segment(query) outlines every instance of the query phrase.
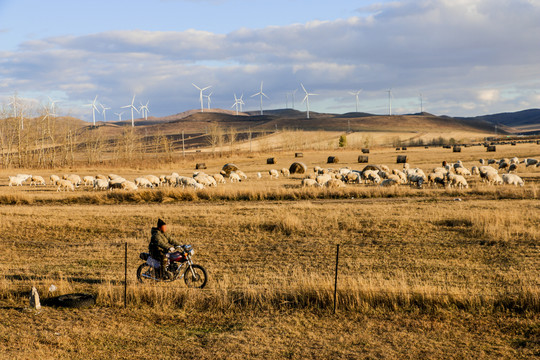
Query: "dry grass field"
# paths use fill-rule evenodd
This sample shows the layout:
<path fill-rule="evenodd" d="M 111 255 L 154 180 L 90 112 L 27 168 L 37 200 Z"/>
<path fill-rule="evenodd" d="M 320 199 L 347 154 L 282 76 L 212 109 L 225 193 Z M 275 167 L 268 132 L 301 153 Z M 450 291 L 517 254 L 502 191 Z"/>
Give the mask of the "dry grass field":
<path fill-rule="evenodd" d="M 205 158 L 209 173 L 217 172 L 225 163 L 234 163 L 247 173 L 248 181 L 197 192 L 179 189 L 97 192 L 84 187 L 72 193 L 58 193 L 53 186 L 8 188 L 6 176 L 21 172 L 43 175 L 71 173 L 86 175 L 117 173 L 129 179 L 139 175 L 176 172 L 190 176 L 197 161 L 188 160 L 159 168 L 92 168 L 0 171 L 0 250 L 5 261 L 0 262 L 0 358 L 12 359 L 167 358 L 231 359 L 242 358 L 292 359 L 423 358 L 531 358 L 540 356 L 540 210 L 539 193 L 540 169 L 521 166 L 517 173 L 525 179 L 525 187 L 489 186 L 472 177 L 469 189 L 418 188 L 403 186 L 388 189 L 370 185 L 350 185 L 343 189 L 301 189 L 299 176 L 270 180 L 266 171 L 289 166 L 292 161 L 301 160 L 309 167 L 325 165 L 327 155 L 339 156 L 340 162 L 331 167 L 364 168 L 356 161 L 359 151 L 305 151 L 302 160 L 287 152 Z M 196 262 L 208 269 L 210 280 L 205 290 L 187 289 L 182 282 L 157 285 L 138 285 L 135 278 L 139 252 L 146 251 L 150 230 L 159 216 L 167 220 L 172 235 L 194 245 Z M 540 157 L 539 144 L 500 145 L 495 154 L 486 153 L 483 147 L 464 148 L 462 154 L 439 148 L 412 148 L 405 152 L 384 148 L 371 150 L 370 163 L 395 167 L 396 154 L 408 154 L 410 164 L 428 172 L 444 160 L 451 162 L 461 159 L 467 167 L 478 164 L 478 158 Z M 38 311 L 28 309 L 28 292 L 35 285 L 42 297 L 77 292 L 97 293 L 97 306 L 83 311 L 45 307 Z M 340 244 L 337 314 L 333 314 L 336 244 Z M 128 307 L 124 310 L 124 245 L 128 243 Z M 277 165 L 266 165 L 266 157 L 276 157 Z M 54 294 L 47 292 L 51 283 L 58 287 Z M 265 174 L 261 180 L 254 178 L 257 171 Z"/>

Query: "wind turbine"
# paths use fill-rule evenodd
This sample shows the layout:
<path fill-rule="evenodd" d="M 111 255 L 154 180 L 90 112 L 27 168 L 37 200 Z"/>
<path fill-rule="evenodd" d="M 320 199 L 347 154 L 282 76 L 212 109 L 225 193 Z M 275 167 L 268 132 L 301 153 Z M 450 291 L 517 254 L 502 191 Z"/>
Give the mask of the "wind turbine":
<path fill-rule="evenodd" d="M 93 126 L 95 126 L 95 111 L 98 111 L 99 113 L 99 110 L 96 105 L 96 103 L 98 95 L 96 95 L 94 101 L 92 103 L 88 104 L 85 105 L 87 106 L 91 106 L 92 108 L 93 122 Z"/>
<path fill-rule="evenodd" d="M 139 109 L 139 111 L 143 117 L 147 120 L 148 111 L 149 111 L 148 107 L 149 101 L 146 101 L 148 102 L 144 105 L 141 103 L 140 103 L 141 105 Z"/>
<path fill-rule="evenodd" d="M 421 111 L 420 114 L 424 113 L 423 112 L 423 94 L 421 93 L 419 94 L 420 102 L 420 107 Z"/>
<path fill-rule="evenodd" d="M 237 98 L 236 94 L 234 94 L 235 103 L 230 107 L 236 107 L 236 114 L 238 117 L 239 113 L 239 108 L 243 103 L 243 102 L 241 98 Z"/>
<path fill-rule="evenodd" d="M 393 115 L 392 114 L 392 89 L 387 90 L 385 91 L 388 92 L 389 108 L 389 116 Z"/>
<path fill-rule="evenodd" d="M 204 110 L 203 101 L 203 91 L 211 87 L 212 86 L 208 86 L 204 88 L 202 88 L 202 89 L 193 83 L 191 84 L 200 91 L 200 96 L 201 112 L 205 111 Z"/>
<path fill-rule="evenodd" d="M 291 94 L 292 102 L 292 109 L 294 109 L 295 96 L 295 92 L 296 93 L 298 89 L 296 89 L 287 94 Z"/>
<path fill-rule="evenodd" d="M 301 86 L 305 93 L 305 96 L 302 102 L 306 101 L 307 115 L 307 119 L 309 119 L 309 95 L 314 96 L 319 94 L 310 93 L 306 90 L 302 83 L 301 82 Z"/>
<path fill-rule="evenodd" d="M 205 95 L 206 98 L 207 96 L 207 104 L 209 110 L 211 107 L 211 96 L 213 93 L 212 91 L 209 95 Z"/>
<path fill-rule="evenodd" d="M 134 104 L 135 94 L 132 99 L 132 101 L 130 105 L 123 106 L 120 108 L 130 108 L 131 110 L 131 115 L 132 127 L 134 127 L 134 115 L 133 110 L 137 111 L 139 114 L 139 110 L 132 104 Z"/>
<path fill-rule="evenodd" d="M 113 113 L 119 117 L 119 121 L 121 122 L 122 120 L 121 115 L 125 112 L 122 112 L 118 113 Z"/>
<path fill-rule="evenodd" d="M 51 97 L 48 96 L 48 97 L 50 101 L 52 113 L 55 113 L 55 103 L 61 102 L 58 100 L 52 100 Z"/>
<path fill-rule="evenodd" d="M 106 110 L 112 109 L 110 107 L 106 107 L 102 104 L 100 104 L 100 105 L 102 109 L 102 114 L 104 118 L 104 122 L 106 122 Z"/>
<path fill-rule="evenodd" d="M 356 99 L 356 112 L 358 112 L 359 96 L 359 95 L 362 90 L 359 90 L 355 92 L 349 92 L 349 94 L 354 95 Z"/>
<path fill-rule="evenodd" d="M 269 99 L 267 95 L 263 93 L 263 81 L 261 81 L 260 90 L 258 93 L 251 95 L 251 97 L 260 96 L 260 115 L 263 115 L 263 111 L 262 104 L 263 96 Z"/>

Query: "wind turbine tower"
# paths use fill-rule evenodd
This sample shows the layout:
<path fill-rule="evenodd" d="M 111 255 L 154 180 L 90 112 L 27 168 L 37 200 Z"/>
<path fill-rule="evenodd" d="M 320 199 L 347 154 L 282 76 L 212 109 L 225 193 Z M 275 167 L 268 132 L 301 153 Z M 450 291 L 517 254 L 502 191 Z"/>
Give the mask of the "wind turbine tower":
<path fill-rule="evenodd" d="M 120 107 L 123 108 L 130 108 L 131 110 L 131 117 L 132 127 L 134 127 L 134 110 L 138 112 L 139 114 L 139 110 L 133 105 L 134 103 L 135 96 L 134 94 L 132 100 L 131 104 L 124 106 Z"/>
<path fill-rule="evenodd" d="M 118 121 L 121 122 L 122 120 L 121 115 L 125 112 L 122 112 L 118 113 L 113 113 L 119 117 Z"/>
<path fill-rule="evenodd" d="M 305 96 L 302 102 L 306 102 L 307 115 L 307 119 L 311 118 L 310 117 L 309 114 L 309 96 L 314 96 L 319 94 L 310 93 L 306 90 L 302 83 L 301 82 L 301 86 L 304 92 L 305 92 Z"/>
<path fill-rule="evenodd" d="M 267 95 L 263 93 L 263 81 L 261 81 L 260 90 L 258 93 L 252 95 L 251 97 L 260 96 L 260 115 L 263 115 L 263 109 L 262 104 L 263 96 L 269 99 Z"/>
<path fill-rule="evenodd" d="M 112 109 L 110 107 L 106 107 L 102 104 L 100 104 L 100 105 L 102 109 L 102 114 L 104 118 L 104 122 L 106 122 L 106 110 Z"/>
<path fill-rule="evenodd" d="M 96 95 L 95 98 L 92 103 L 88 104 L 86 104 L 86 106 L 90 106 L 92 107 L 93 125 L 94 127 L 95 125 L 95 112 L 98 111 L 99 113 L 99 109 L 98 109 L 96 104 L 98 95 Z"/>
<path fill-rule="evenodd" d="M 389 116 L 393 115 L 392 114 L 392 90 L 390 89 L 385 92 L 388 92 L 389 108 Z"/>
<path fill-rule="evenodd" d="M 354 95 L 356 100 L 356 112 L 358 112 L 359 99 L 359 95 L 362 90 L 359 90 L 355 92 L 349 92 L 349 94 Z"/>
<path fill-rule="evenodd" d="M 203 99 L 203 91 L 211 87 L 212 86 L 208 86 L 203 88 L 202 89 L 193 83 L 191 84 L 200 91 L 200 96 L 201 112 L 204 112 Z"/>

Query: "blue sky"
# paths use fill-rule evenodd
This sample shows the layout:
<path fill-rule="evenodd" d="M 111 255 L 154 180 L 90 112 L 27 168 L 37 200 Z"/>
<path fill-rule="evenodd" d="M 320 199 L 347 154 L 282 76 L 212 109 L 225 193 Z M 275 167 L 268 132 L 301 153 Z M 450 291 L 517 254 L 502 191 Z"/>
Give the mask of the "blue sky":
<path fill-rule="evenodd" d="M 320 1 L 296 0 L 280 1 L 201 0 L 61 1 L 0 0 L 0 103 L 7 107 L 8 98 L 15 93 L 29 102 L 48 102 L 48 96 L 60 101 L 57 112 L 91 120 L 91 112 L 84 106 L 98 96 L 98 101 L 111 108 L 109 118 L 136 95 L 136 103 L 149 101 L 150 116 L 164 116 L 199 107 L 198 91 L 191 85 L 212 86 L 212 107 L 231 108 L 235 95 L 245 94 L 246 110 L 258 110 L 259 100 L 250 97 L 264 80 L 265 109 L 291 107 L 290 92 L 296 88 L 295 109 L 303 110 L 300 82 L 319 96 L 310 98 L 310 110 L 343 113 L 355 110 L 355 99 L 349 92 L 361 89 L 359 111 L 384 114 L 388 112 L 387 90 L 392 88 L 394 113 L 419 112 L 421 92 L 425 110 L 437 114 L 461 116 L 536 108 L 540 105 L 540 45 L 540 0 L 468 0 Z"/>

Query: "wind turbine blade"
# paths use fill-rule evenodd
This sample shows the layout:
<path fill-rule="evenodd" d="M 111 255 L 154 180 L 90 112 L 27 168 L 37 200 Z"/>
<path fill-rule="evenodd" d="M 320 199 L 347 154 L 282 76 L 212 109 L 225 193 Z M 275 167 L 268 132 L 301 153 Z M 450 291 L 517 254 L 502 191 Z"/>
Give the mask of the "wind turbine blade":
<path fill-rule="evenodd" d="M 202 91 L 202 89 L 198 87 L 198 86 L 193 83 L 192 84 L 193 86 L 199 90 Z"/>
<path fill-rule="evenodd" d="M 305 88 L 301 82 L 301 86 L 303 90 L 306 94 L 308 93 L 306 89 Z"/>
<path fill-rule="evenodd" d="M 212 87 L 213 86 L 208 86 L 202 89 L 200 90 L 203 91 Z"/>

